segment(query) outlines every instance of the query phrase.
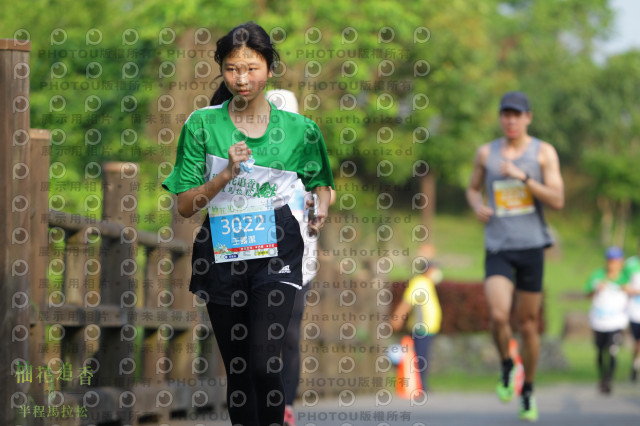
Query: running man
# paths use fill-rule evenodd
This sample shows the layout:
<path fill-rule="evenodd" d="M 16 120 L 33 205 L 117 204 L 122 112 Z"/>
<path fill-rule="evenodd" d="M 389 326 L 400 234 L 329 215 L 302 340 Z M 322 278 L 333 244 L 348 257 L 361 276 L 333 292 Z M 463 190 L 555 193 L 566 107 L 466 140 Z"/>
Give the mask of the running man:
<path fill-rule="evenodd" d="M 485 294 L 488 302 L 492 323 L 492 333 L 502 361 L 502 369 L 497 391 L 499 398 L 507 403 L 514 396 L 514 363 L 509 354 L 509 342 L 512 336 L 509 320 L 514 292 L 517 323 L 523 339 L 522 354 L 525 376 L 519 413 L 520 419 L 536 421 L 539 413 L 532 393 L 540 347 L 538 320 L 542 299 L 544 249 L 552 245 L 553 241 L 544 218 L 543 205 L 560 210 L 564 204 L 564 188 L 556 150 L 549 144 L 529 135 L 527 129 L 533 118 L 528 97 L 523 92 L 508 92 L 502 97 L 499 110 L 499 118 L 504 137 L 483 145 L 477 150 L 466 198 L 479 220 L 485 223 Z M 482 193 L 486 194 L 486 204 Z"/>

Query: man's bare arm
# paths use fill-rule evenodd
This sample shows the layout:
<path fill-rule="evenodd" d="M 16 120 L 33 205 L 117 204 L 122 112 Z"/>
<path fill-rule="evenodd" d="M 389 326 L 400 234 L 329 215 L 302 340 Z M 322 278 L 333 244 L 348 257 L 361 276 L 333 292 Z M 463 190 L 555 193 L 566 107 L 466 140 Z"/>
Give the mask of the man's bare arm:
<path fill-rule="evenodd" d="M 479 220 L 486 223 L 494 213 L 493 209 L 485 205 L 482 192 L 485 176 L 485 166 L 489 151 L 489 145 L 482 145 L 477 151 L 474 160 L 473 168 L 469 184 L 466 190 L 466 198 L 470 206 L 474 211 Z"/>

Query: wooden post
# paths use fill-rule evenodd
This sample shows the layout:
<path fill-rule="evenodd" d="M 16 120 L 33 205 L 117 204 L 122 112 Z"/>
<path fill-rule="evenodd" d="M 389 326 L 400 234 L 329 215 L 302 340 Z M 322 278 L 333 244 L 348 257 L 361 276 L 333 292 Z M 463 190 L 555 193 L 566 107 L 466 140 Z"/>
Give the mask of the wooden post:
<path fill-rule="evenodd" d="M 167 356 L 167 345 L 163 344 L 159 336 L 159 332 L 157 328 L 150 328 L 145 330 L 142 358 L 143 356 L 143 385 L 163 385 L 166 374 L 162 372 L 167 369 L 162 365 L 158 369 L 159 363 L 163 358 Z M 144 307 L 157 311 L 164 303 L 168 303 L 171 300 L 165 300 L 167 293 L 161 293 L 168 290 L 163 284 L 164 279 L 161 279 L 161 263 L 166 257 L 160 248 L 156 248 L 147 251 L 144 289 L 145 296 Z"/>
<path fill-rule="evenodd" d="M 87 291 L 88 281 L 87 283 L 88 274 L 84 271 L 89 259 L 89 247 L 86 235 L 86 230 L 83 229 L 71 235 L 66 241 L 65 258 L 65 273 L 64 292 L 67 305 L 71 305 L 83 307 Z"/>
<path fill-rule="evenodd" d="M 174 383 L 187 383 L 198 376 L 193 372 L 193 364 L 198 354 L 188 350 L 189 346 L 196 343 L 193 337 L 193 329 L 178 334 L 170 341 L 169 352 L 173 367 L 168 375 L 168 379 L 174 379 Z M 180 310 L 184 312 L 192 312 L 201 309 L 201 314 L 205 308 L 197 308 L 194 304 L 194 297 L 188 290 L 191 274 L 191 251 L 174 257 L 174 270 L 171 276 L 171 290 L 174 298 L 173 309 Z M 190 242 L 194 241 L 194 232 L 202 223 L 204 214 L 196 214 L 186 220 L 177 213 L 177 201 L 174 196 L 174 207 L 172 213 L 172 227 L 174 234 L 174 238 L 182 239 Z M 190 396 L 191 390 L 183 385 L 178 385 L 173 390 L 178 400 L 184 400 L 186 391 Z M 199 324 L 195 319 L 192 323 L 193 328 Z M 198 315 L 193 318 L 201 317 Z M 209 360 L 210 365 L 212 360 Z"/>
<path fill-rule="evenodd" d="M 142 296 L 135 284 L 135 275 L 130 273 L 137 267 L 136 260 L 137 238 L 130 232 L 123 232 L 120 238 L 104 239 L 102 251 L 107 255 L 102 258 L 103 279 L 101 283 L 102 303 L 120 305 L 122 294 L 128 291 L 134 292 L 138 297 Z M 128 227 L 135 229 L 137 224 L 138 165 L 132 163 L 111 162 L 103 164 L 103 220 L 113 221 Z"/>
<path fill-rule="evenodd" d="M 37 167 L 30 167 L 31 197 L 29 201 L 31 225 L 31 252 L 29 267 L 31 281 L 30 286 L 30 299 L 32 308 L 35 312 L 35 322 L 31 323 L 29 355 L 31 363 L 35 366 L 45 366 L 45 340 L 46 322 L 40 318 L 39 313 L 46 308 L 47 289 L 48 285 L 47 277 L 48 257 L 48 213 L 49 185 L 49 168 L 42 166 L 50 164 L 50 134 L 49 130 L 30 129 L 30 164 Z M 38 385 L 31 388 L 30 395 L 38 405 L 45 405 L 44 385 Z"/>
<path fill-rule="evenodd" d="M 1 317 L 0 338 L 6 345 L 0 353 L 0 369 L 4 384 L 0 391 L 2 424 L 23 423 L 16 408 L 12 408 L 10 404 L 29 404 L 25 397 L 30 391 L 30 382 L 19 384 L 12 371 L 19 360 L 29 361 L 29 310 L 30 276 L 29 272 L 31 227 L 30 210 L 23 208 L 30 198 L 29 165 L 29 139 L 30 119 L 29 96 L 29 70 L 30 42 L 2 39 L 0 43 L 0 181 L 1 188 L 0 206 L 4 219 L 0 224 L 0 311 Z M 17 392 L 24 392 L 23 397 Z"/>
<path fill-rule="evenodd" d="M 420 178 L 421 193 L 427 197 L 427 203 L 424 209 L 422 209 L 422 221 L 424 226 L 426 226 L 429 232 L 429 241 L 432 245 L 435 243 L 433 231 L 433 220 L 435 216 L 436 206 L 436 181 L 433 172 L 429 171 L 426 175 Z"/>
<path fill-rule="evenodd" d="M 135 314 L 135 308 L 142 305 L 142 294 L 136 282 L 136 271 L 138 267 L 136 260 L 137 242 L 136 229 L 137 221 L 138 166 L 132 163 L 111 162 L 103 164 L 103 219 L 116 222 L 130 229 L 121 233 L 120 238 L 103 238 L 101 253 L 101 305 L 115 305 L 121 308 L 129 324 L 133 322 L 131 316 Z M 103 329 L 101 334 L 99 362 L 100 366 L 95 383 L 100 386 L 115 386 L 125 390 L 132 387 L 137 368 L 133 350 L 134 342 L 128 339 L 136 332 L 127 324 L 127 329 L 117 328 Z"/>
<path fill-rule="evenodd" d="M 206 364 L 199 360 L 196 361 L 194 366 L 200 374 L 198 376 L 202 385 L 197 389 L 207 394 L 208 402 L 207 407 L 212 408 L 214 412 L 221 413 L 226 399 L 226 375 L 223 362 L 219 351 L 215 337 L 211 330 L 211 334 L 201 342 L 201 352 L 198 356 L 205 360 Z M 207 314 L 205 312 L 202 317 L 207 318 Z"/>
<path fill-rule="evenodd" d="M 67 238 L 65 252 L 65 268 L 64 291 L 66 305 L 85 309 L 85 297 L 87 293 L 89 274 L 85 272 L 89 258 L 89 246 L 85 227 Z M 87 350 L 87 341 L 84 333 L 91 333 L 93 327 L 66 327 L 66 336 L 62 343 L 62 359 L 71 364 L 74 371 L 82 367 L 88 355 Z M 79 379 L 75 374 L 73 382 L 65 385 L 66 390 L 79 389 Z"/>
<path fill-rule="evenodd" d="M 171 277 L 171 287 L 175 300 L 174 304 L 177 309 L 183 309 L 190 310 L 194 309 L 193 304 L 193 295 L 188 291 L 192 268 L 191 263 L 192 250 L 188 252 L 177 256 L 173 259 L 174 265 L 174 271 Z M 177 211 L 177 198 L 174 197 L 174 207 L 172 211 L 172 227 L 174 239 L 181 239 L 193 243 L 196 229 L 198 229 L 203 222 L 204 218 L 203 214 L 197 213 L 189 218 L 182 218 Z"/>

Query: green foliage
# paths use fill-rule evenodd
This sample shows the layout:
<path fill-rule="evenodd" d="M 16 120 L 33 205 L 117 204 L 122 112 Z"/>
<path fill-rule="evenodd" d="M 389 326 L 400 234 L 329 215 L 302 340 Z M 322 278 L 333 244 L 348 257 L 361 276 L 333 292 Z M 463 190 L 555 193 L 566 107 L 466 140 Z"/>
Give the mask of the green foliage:
<path fill-rule="evenodd" d="M 638 136 L 640 128 L 640 107 L 637 102 L 640 91 L 635 77 L 640 70 L 640 52 L 631 52 L 613 58 L 607 63 L 595 80 L 597 92 L 589 105 L 595 114 L 601 118 L 591 130 L 591 139 L 587 145 L 583 157 L 586 167 L 594 178 L 600 192 L 613 200 L 631 199 L 635 201 L 639 200 L 636 189 L 640 181 L 634 167 L 640 151 L 640 140 Z"/>
<path fill-rule="evenodd" d="M 287 72 L 272 80 L 272 86 L 293 90 L 300 100 L 302 113 L 317 120 L 325 136 L 337 180 L 345 182 L 406 185 L 415 179 L 414 163 L 422 159 L 443 184 L 466 186 L 473 151 L 482 143 L 498 136 L 496 104 L 503 91 L 519 89 L 530 93 L 535 115 L 530 131 L 558 148 L 562 163 L 593 178 L 592 187 L 612 200 L 637 199 L 632 188 L 638 183 L 630 167 L 638 149 L 638 86 L 634 81 L 640 62 L 637 52 L 610 59 L 603 67 L 593 62 L 594 40 L 608 35 L 612 16 L 607 0 L 532 1 L 522 0 L 467 2 L 460 0 L 437 0 L 400 3 L 392 1 L 357 2 L 295 1 L 270 2 L 181 0 L 169 3 L 157 0 L 78 3 L 65 0 L 37 1 L 12 4 L 0 17 L 4 37 L 31 38 L 32 126 L 53 129 L 51 160 L 58 168 L 52 171 L 51 195 L 64 196 L 65 204 L 52 206 L 76 213 L 84 210 L 87 195 L 101 195 L 99 167 L 105 161 L 132 161 L 141 163 L 139 214 L 150 219 L 138 226 L 155 230 L 169 219 L 156 215 L 160 193 L 158 163 L 174 161 L 174 145 L 162 145 L 151 131 L 163 117 L 154 111 L 159 96 L 167 93 L 170 83 L 193 77 L 193 70 L 178 69 L 175 76 L 163 77 L 160 72 L 196 63 L 179 62 L 180 41 L 200 28 L 211 31 L 212 41 L 238 23 L 254 20 L 272 34 Z M 183 103 L 162 124 L 176 132 L 192 108 Z M 376 193 L 355 194 L 364 206 L 374 206 Z M 99 78 L 88 75 L 97 69 L 96 62 L 102 67 Z M 139 72 L 131 79 L 122 74 L 135 69 Z M 54 112 L 63 97 L 66 105 Z"/>

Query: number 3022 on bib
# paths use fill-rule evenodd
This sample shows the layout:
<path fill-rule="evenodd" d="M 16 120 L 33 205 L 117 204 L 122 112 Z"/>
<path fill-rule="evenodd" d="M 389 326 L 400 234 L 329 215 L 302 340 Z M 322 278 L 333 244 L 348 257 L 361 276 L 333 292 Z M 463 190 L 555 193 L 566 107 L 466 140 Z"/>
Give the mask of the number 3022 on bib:
<path fill-rule="evenodd" d="M 249 199 L 240 206 L 230 203 L 225 205 L 208 208 L 215 263 L 221 263 L 242 260 L 273 257 L 278 255 L 277 244 L 277 235 L 274 210 L 270 200 L 254 200 Z"/>

